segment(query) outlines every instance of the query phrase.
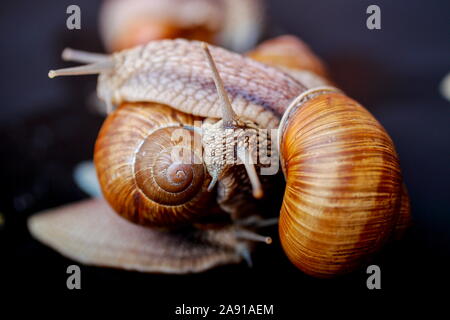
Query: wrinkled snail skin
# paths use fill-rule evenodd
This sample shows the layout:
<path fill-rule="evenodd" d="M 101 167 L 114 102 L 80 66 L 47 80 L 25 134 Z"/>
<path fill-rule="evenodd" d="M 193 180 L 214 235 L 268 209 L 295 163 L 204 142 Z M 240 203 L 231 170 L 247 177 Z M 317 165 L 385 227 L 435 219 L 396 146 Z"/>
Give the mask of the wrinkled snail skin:
<path fill-rule="evenodd" d="M 206 189 L 210 180 L 202 163 L 201 144 L 195 144 L 194 133 L 180 127 L 181 124 L 193 126 L 196 117 L 175 111 L 167 106 L 149 103 L 125 103 L 110 115 L 103 124 L 96 142 L 94 160 L 98 177 L 104 197 L 119 214 L 131 221 L 139 224 L 162 227 L 189 223 L 208 213 L 207 207 L 212 195 Z"/>
<path fill-rule="evenodd" d="M 286 121 L 280 126 L 281 134 L 280 156 L 286 179 L 286 188 L 280 215 L 279 230 L 282 245 L 289 259 L 304 272 L 317 277 L 331 277 L 353 271 L 363 263 L 388 240 L 394 231 L 399 220 L 402 190 L 402 181 L 398 158 L 390 138 L 382 127 L 369 112 L 353 100 L 338 92 L 324 92 L 291 109 Z M 409 214 L 406 207 L 401 215 L 405 217 Z"/>
<path fill-rule="evenodd" d="M 68 75 L 99 74 L 97 86 L 97 95 L 109 106 L 117 106 L 125 102 L 137 102 L 146 101 L 167 105 L 178 111 L 206 118 L 222 118 L 221 102 L 211 75 L 211 71 L 205 59 L 202 42 L 177 39 L 153 41 L 145 45 L 114 53 L 101 59 L 93 59 L 91 64 L 78 67 L 49 71 L 49 77 Z M 235 53 L 211 45 L 209 48 L 214 59 L 235 113 L 241 118 L 251 120 L 262 128 L 277 128 L 281 117 L 291 100 L 307 89 L 300 81 L 283 71 Z M 71 57 L 73 61 L 87 62 Z"/>
<path fill-rule="evenodd" d="M 203 117 L 221 118 L 220 101 L 208 66 L 205 62 L 204 54 L 200 42 L 178 39 L 176 40 L 164 40 L 151 42 L 144 46 L 112 54 L 109 65 L 101 70 L 98 81 L 97 91 L 100 98 L 115 105 L 119 105 L 124 102 L 150 101 L 167 105 L 179 111 Z M 237 54 L 214 46 L 209 46 L 213 55 L 234 109 L 237 115 L 253 121 L 263 128 L 277 128 L 280 117 L 291 100 L 307 88 L 292 77 L 281 71 Z"/>

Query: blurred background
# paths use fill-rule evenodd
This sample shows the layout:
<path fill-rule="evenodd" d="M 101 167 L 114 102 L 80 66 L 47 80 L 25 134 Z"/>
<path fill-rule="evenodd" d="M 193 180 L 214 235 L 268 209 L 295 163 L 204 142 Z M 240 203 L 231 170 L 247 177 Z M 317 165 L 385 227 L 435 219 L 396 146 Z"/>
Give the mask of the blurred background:
<path fill-rule="evenodd" d="M 274 303 L 276 312 L 284 317 L 299 308 L 298 301 L 308 301 L 326 294 L 344 297 L 355 295 L 359 300 L 393 298 L 405 293 L 421 294 L 443 284 L 448 278 L 450 250 L 450 102 L 440 94 L 439 87 L 444 76 L 450 72 L 450 1 L 387 0 L 301 1 L 277 0 L 267 1 L 267 20 L 262 39 L 287 33 L 299 36 L 324 60 L 335 83 L 374 114 L 390 134 L 399 154 L 405 181 L 410 194 L 414 224 L 404 239 L 385 248 L 374 260 L 382 269 L 382 291 L 367 291 L 365 271 L 334 280 L 317 280 L 303 274 L 290 264 L 277 244 L 257 250 L 252 270 L 243 265 L 222 267 L 202 274 L 186 276 L 152 275 L 82 266 L 82 290 L 75 292 L 66 290 L 66 268 L 73 262 L 32 239 L 26 228 L 26 218 L 37 211 L 88 198 L 73 181 L 73 168 L 81 161 L 91 159 L 96 136 L 104 118 L 89 105 L 88 98 L 95 89 L 96 76 L 86 76 L 52 80 L 46 77 L 49 69 L 72 65 L 61 60 L 60 53 L 66 47 L 104 53 L 98 30 L 99 1 L 87 0 L 2 1 L 0 31 L 2 40 L 0 89 L 2 105 L 0 109 L 0 212 L 1 284 L 6 283 L 13 292 L 43 292 L 60 296 L 99 296 L 110 294 L 134 298 L 145 298 L 155 314 L 167 315 L 180 303 Z M 81 9 L 81 30 L 67 30 L 66 25 L 66 7 L 76 3 Z M 381 9 L 381 30 L 367 30 L 366 25 L 366 7 L 376 3 Z"/>

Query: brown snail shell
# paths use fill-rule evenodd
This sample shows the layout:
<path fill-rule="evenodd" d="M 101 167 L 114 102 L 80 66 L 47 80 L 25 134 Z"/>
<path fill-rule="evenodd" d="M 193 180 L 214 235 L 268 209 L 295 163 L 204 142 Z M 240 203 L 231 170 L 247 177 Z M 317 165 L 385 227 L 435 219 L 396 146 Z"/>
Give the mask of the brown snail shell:
<path fill-rule="evenodd" d="M 263 16 L 263 5 L 261 0 L 123 0 L 104 0 L 100 9 L 100 34 L 107 49 L 111 52 L 123 50 L 155 40 L 181 38 L 216 43 L 236 51 L 243 51 L 255 46 L 261 32 Z"/>
<path fill-rule="evenodd" d="M 402 187 L 401 199 L 401 203 L 399 212 L 399 216 L 397 222 L 395 226 L 395 230 L 393 233 L 393 240 L 398 240 L 402 238 L 407 230 L 412 224 L 411 211 L 411 207 L 409 195 L 405 183 Z"/>
<path fill-rule="evenodd" d="M 160 227 L 184 224 L 194 221 L 204 214 L 212 194 L 206 191 L 210 179 L 206 172 L 202 162 L 201 145 L 195 143 L 194 133 L 179 126 L 182 125 L 193 125 L 198 118 L 175 111 L 167 106 L 148 103 L 125 103 L 108 117 L 101 128 L 95 147 L 94 160 L 100 185 L 104 196 L 117 213 L 135 223 Z"/>
<path fill-rule="evenodd" d="M 306 43 L 305 43 L 297 37 L 289 35 L 285 35 L 270 39 L 265 41 L 246 54 L 251 58 L 269 65 L 297 70 L 306 70 L 324 78 L 328 78 L 328 73 L 324 64 L 319 57 L 316 56 Z"/>
<path fill-rule="evenodd" d="M 320 86 L 333 85 L 325 65 L 320 58 L 315 55 L 308 45 L 298 38 L 290 35 L 284 35 L 264 41 L 255 48 L 246 54 L 246 55 L 255 60 L 280 69 L 293 77 L 308 88 L 312 88 Z"/>
<path fill-rule="evenodd" d="M 368 111 L 356 102 L 341 93 L 326 90 L 305 95 L 303 100 L 289 110 L 280 127 L 280 155 L 286 180 L 286 188 L 280 215 L 279 230 L 282 245 L 289 259 L 300 269 L 308 274 L 320 277 L 329 277 L 353 271 L 363 263 L 391 237 L 399 221 L 402 229 L 409 214 L 407 207 L 400 213 L 402 193 L 402 180 L 398 158 L 392 141 L 383 128 Z M 403 200 L 406 206 L 407 195 Z"/>

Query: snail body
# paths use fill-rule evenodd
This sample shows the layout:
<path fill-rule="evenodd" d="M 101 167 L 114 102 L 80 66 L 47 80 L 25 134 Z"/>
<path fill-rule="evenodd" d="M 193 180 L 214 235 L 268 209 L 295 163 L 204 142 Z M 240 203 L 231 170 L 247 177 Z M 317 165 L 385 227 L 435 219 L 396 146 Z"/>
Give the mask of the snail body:
<path fill-rule="evenodd" d="M 104 199 L 99 198 L 81 201 L 77 203 L 45 211 L 31 217 L 28 221 L 28 228 L 34 237 L 53 248 L 65 256 L 84 264 L 106 267 L 111 267 L 142 272 L 180 274 L 204 271 L 221 265 L 239 263 L 244 259 L 249 259 L 248 253 L 251 249 L 252 244 L 247 241 L 243 241 L 236 237 L 237 228 L 232 226 L 213 229 L 190 228 L 173 231 L 162 231 L 157 229 L 131 223 L 118 216 Z"/>
<path fill-rule="evenodd" d="M 209 69 L 205 63 L 201 42 L 181 40 L 163 40 L 97 59 L 90 65 L 49 72 L 49 76 L 94 73 L 99 73 L 98 95 L 110 104 L 122 106 L 111 114 L 113 118 L 127 110 L 123 105 L 146 102 L 157 118 L 169 112 L 169 121 L 195 132 L 201 130 L 203 149 L 207 151 L 202 157 L 203 163 L 194 171 L 203 172 L 203 182 L 195 185 L 199 196 L 190 197 L 199 209 L 209 196 L 204 194 L 205 188 L 210 191 L 217 181 L 224 194 L 236 187 L 238 173 L 236 163 L 224 161 L 230 157 L 251 158 L 250 150 L 239 142 L 246 131 L 264 128 L 278 128 L 278 149 L 286 185 L 279 226 L 281 243 L 289 259 L 304 272 L 319 277 L 330 277 L 352 271 L 363 263 L 398 231 L 402 231 L 409 221 L 409 203 L 402 181 L 399 163 L 392 141 L 382 127 L 366 109 L 334 88 L 309 87 L 291 73 L 215 47 L 205 51 L 209 62 Z M 109 182 L 115 171 L 113 162 L 104 166 L 102 157 L 115 149 L 104 149 L 103 144 L 130 137 L 115 130 L 105 134 L 102 129 L 96 149 L 99 178 L 106 196 L 128 193 L 116 191 L 121 182 Z M 129 203 L 132 211 L 119 205 L 114 209 L 132 221 L 155 226 L 165 226 L 178 223 L 165 210 L 157 211 L 164 217 L 156 218 L 150 210 L 142 216 L 136 215 L 134 206 L 141 201 L 127 195 L 123 202 L 126 207 Z M 243 184 L 252 186 L 254 197 L 263 195 L 255 166 L 243 161 L 248 178 Z M 121 162 L 126 164 L 147 145 L 144 138 L 141 146 L 125 143 L 131 149 Z M 139 132 L 145 125 L 135 125 L 137 134 L 142 138 L 158 133 L 152 129 Z M 211 119 L 199 128 L 190 125 L 195 117 Z M 134 177 L 129 184 L 134 187 L 139 186 L 139 196 L 146 185 Z M 184 222 L 193 221 L 185 215 L 190 209 L 172 215 Z M 258 146 L 271 146 L 269 139 L 263 137 L 256 139 Z M 141 168 L 148 172 L 147 177 L 159 172 L 149 172 L 149 163 Z M 172 114 L 176 121 L 170 117 L 171 112 L 188 114 L 181 118 Z M 107 120 L 105 126 L 109 127 L 115 120 Z M 143 117 L 137 116 L 136 121 L 140 123 Z M 199 216 L 190 212 L 189 217 Z M 182 204 L 185 210 L 190 204 Z M 197 157 L 195 148 L 192 157 Z M 188 173 L 179 173 L 184 178 Z M 171 130 L 163 126 L 166 133 Z M 217 149 L 223 145 L 222 153 Z M 102 177 L 109 170 L 113 171 Z"/>
<path fill-rule="evenodd" d="M 179 111 L 201 117 L 218 119 L 222 117 L 221 101 L 212 78 L 210 68 L 206 62 L 201 42 L 178 39 L 170 40 L 152 41 L 145 45 L 115 53 L 93 61 L 90 65 L 48 72 L 50 76 L 81 74 L 98 74 L 97 94 L 107 105 L 116 106 L 124 102 L 134 102 L 145 101 L 163 104 Z M 277 128 L 282 115 L 292 99 L 307 89 L 302 83 L 282 71 L 257 62 L 251 59 L 215 46 L 210 46 L 211 51 L 234 111 L 240 117 L 253 121 L 261 128 Z"/>

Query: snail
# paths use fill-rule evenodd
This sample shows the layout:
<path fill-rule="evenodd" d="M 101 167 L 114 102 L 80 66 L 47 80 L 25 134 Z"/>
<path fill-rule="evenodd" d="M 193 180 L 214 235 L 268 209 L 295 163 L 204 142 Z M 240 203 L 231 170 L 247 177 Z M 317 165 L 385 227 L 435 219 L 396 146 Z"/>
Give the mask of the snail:
<path fill-rule="evenodd" d="M 350 250 L 352 245 L 356 244 L 349 234 L 338 232 L 336 226 L 348 219 L 343 213 L 339 216 L 336 209 L 335 217 L 328 217 L 331 228 L 319 228 L 322 234 L 313 232 L 315 225 L 323 223 L 327 217 L 324 212 L 315 218 L 312 217 L 315 211 L 314 207 L 303 206 L 304 210 L 298 209 L 294 211 L 288 207 L 296 206 L 301 209 L 302 198 L 318 203 L 327 200 L 330 207 L 325 207 L 326 202 L 322 202 L 321 210 L 333 212 L 334 200 L 330 197 L 321 197 L 320 193 L 314 193 L 315 189 L 326 193 L 332 180 L 342 187 L 348 183 L 346 179 L 353 176 L 360 177 L 364 176 L 364 168 L 357 169 L 357 161 L 351 160 L 351 167 L 345 168 L 334 167 L 333 171 L 328 173 L 327 180 L 321 180 L 319 176 L 314 181 L 306 172 L 300 175 L 286 173 L 287 169 L 299 172 L 310 169 L 325 173 L 326 165 L 331 169 L 334 161 L 347 162 L 351 157 L 339 159 L 338 154 L 346 150 L 344 146 L 340 147 L 337 142 L 348 143 L 353 136 L 354 143 L 362 148 L 364 139 L 356 140 L 356 126 L 352 128 L 350 121 L 353 111 L 359 112 L 353 116 L 363 122 L 369 135 L 367 123 L 371 122 L 374 136 L 385 141 L 379 146 L 387 149 L 394 156 L 393 162 L 397 161 L 392 142 L 374 118 L 361 107 L 347 98 L 341 99 L 342 105 L 336 109 L 336 114 L 345 110 L 344 103 L 348 103 L 348 114 L 340 119 L 333 115 L 313 122 L 313 114 L 300 115 L 309 108 L 323 117 L 325 112 L 318 112 L 320 105 L 331 112 L 333 104 L 340 103 L 323 100 L 318 97 L 309 103 L 314 105 L 309 107 L 307 101 L 322 89 L 307 92 L 300 96 L 285 113 L 279 131 L 292 130 L 283 137 L 280 132 L 279 138 L 285 142 L 279 144 L 285 147 L 287 151 L 280 150 L 283 171 L 286 177 L 292 177 L 291 184 L 288 179 L 280 219 L 280 237 L 285 250 L 292 262 L 307 273 L 320 277 L 327 277 L 351 271 L 361 264 L 360 258 L 365 258 L 357 252 L 352 261 L 349 253 L 342 255 L 340 250 Z M 247 54 L 252 58 L 282 69 L 312 88 L 332 84 L 324 65 L 301 40 L 293 36 L 281 36 L 263 43 Z M 393 215 L 392 232 L 392 239 L 400 239 L 411 222 L 409 197 L 404 183 L 400 193 L 400 209 L 393 201 L 391 205 L 398 214 L 398 218 Z M 327 132 L 332 138 L 328 137 L 323 141 L 315 140 L 315 135 L 302 134 L 310 128 L 334 122 L 336 123 L 335 129 L 346 128 L 346 137 L 333 133 L 332 126 L 327 126 Z M 373 207 L 365 213 L 364 221 L 369 225 L 377 225 L 375 213 L 378 208 Z M 322 258 L 323 253 L 346 259 L 344 263 L 338 260 L 334 262 L 328 257 Z M 310 149 L 320 148 L 322 153 L 308 152 L 308 143 L 316 144 Z M 367 147 L 373 153 L 375 140 L 366 136 L 370 143 Z M 360 181 L 360 188 L 368 187 L 371 182 L 366 179 Z M 334 151 L 332 161 L 326 162 L 327 152 Z M 340 197 L 353 192 L 351 188 L 346 190 L 342 188 Z M 380 233 L 385 230 L 381 229 L 354 233 L 361 234 L 372 232 Z M 367 250 L 376 250 L 377 245 L 366 245 Z M 354 205 L 363 215 L 362 205 L 354 203 Z M 288 151 L 299 148 L 299 154 L 293 155 Z M 339 200 L 339 192 L 329 191 L 329 195 L 333 194 Z M 315 166 L 315 162 L 322 162 L 323 167 Z M 372 163 L 371 170 L 380 170 Z M 399 179 L 398 172 L 390 178 Z M 307 126 L 304 121 L 311 121 L 311 126 Z M 308 184 L 299 184 L 299 181 L 308 181 Z M 333 246 L 331 240 L 341 244 Z M 371 157 L 364 157 L 364 161 L 369 161 Z M 283 155 L 290 154 L 289 160 Z M 361 148 L 361 155 L 366 152 Z M 350 156 L 358 156 L 356 152 Z M 294 117 L 293 112 L 299 112 Z M 390 236 L 384 236 L 386 241 Z M 391 191 L 394 195 L 399 192 Z M 289 142 L 289 138 L 296 139 Z M 354 199 L 361 200 L 361 196 Z M 357 227 L 356 222 L 353 228 Z M 351 172 L 350 168 L 356 172 Z"/>
<path fill-rule="evenodd" d="M 255 241 L 270 243 L 272 238 L 258 235 L 250 230 L 253 226 L 264 225 L 268 220 L 258 221 L 257 217 L 233 225 L 223 221 L 224 212 L 215 206 L 211 201 L 213 193 L 206 191 L 211 181 L 201 160 L 201 145 L 196 145 L 194 139 L 190 139 L 196 131 L 190 130 L 198 118 L 188 114 L 177 112 L 167 106 L 154 103 L 124 103 L 107 118 L 101 129 L 95 146 L 94 157 L 98 177 L 106 202 L 102 199 L 88 200 L 78 204 L 52 210 L 33 216 L 28 223 L 31 233 L 37 238 L 69 257 L 87 264 L 117 267 L 148 272 L 179 273 L 199 272 L 223 264 L 238 263 L 244 260 L 251 266 L 251 250 Z M 129 223 L 117 217 L 116 213 L 135 224 Z"/>
<path fill-rule="evenodd" d="M 283 204 L 280 215 L 279 230 L 282 245 L 290 260 L 299 268 L 309 274 L 319 277 L 329 277 L 354 270 L 363 263 L 399 230 L 404 229 L 409 217 L 409 200 L 402 188 L 402 181 L 399 163 L 392 141 L 382 127 L 369 112 L 356 102 L 339 92 L 312 89 L 298 100 L 294 102 L 284 115 L 280 127 L 280 154 L 283 171 L 287 181 Z"/>
<path fill-rule="evenodd" d="M 254 46 L 261 32 L 263 16 L 263 4 L 261 0 L 242 0 L 238 1 L 232 0 L 104 0 L 100 9 L 100 35 L 108 51 L 113 52 L 129 48 L 155 40 L 181 38 L 196 40 L 219 44 L 235 51 L 244 51 Z"/>
<path fill-rule="evenodd" d="M 50 71 L 49 76 L 81 74 L 99 74 L 97 90 L 100 97 L 111 105 L 121 106 L 109 116 L 114 118 L 129 105 L 146 104 L 147 112 L 162 114 L 161 108 L 170 110 L 178 120 L 173 124 L 184 130 L 200 133 L 203 147 L 204 181 L 196 186 L 203 196 L 204 187 L 210 192 L 216 184 L 219 206 L 224 203 L 220 198 L 237 188 L 249 188 L 254 197 L 261 197 L 266 184 L 261 183 L 254 165 L 243 160 L 244 166 L 221 160 L 237 154 L 241 158 L 252 158 L 250 150 L 238 142 L 217 149 L 223 141 L 240 141 L 246 130 L 278 129 L 278 138 L 276 142 L 264 135 L 256 135 L 256 146 L 275 146 L 274 155 L 280 157 L 282 170 L 286 180 L 286 187 L 280 215 L 279 230 L 282 247 L 293 264 L 304 272 L 317 277 L 331 277 L 353 271 L 366 261 L 387 241 L 403 230 L 409 222 L 409 200 L 403 187 L 399 163 L 392 141 L 382 127 L 366 109 L 334 87 L 316 87 L 310 88 L 290 73 L 214 46 L 208 50 L 201 42 L 182 40 L 162 40 L 107 56 L 94 56 L 86 66 Z M 232 231 L 223 231 L 233 238 L 264 240 L 262 236 L 241 228 L 235 229 L 245 217 L 239 216 L 239 210 L 230 210 L 229 206 L 220 206 L 221 210 L 230 213 Z M 42 230 L 51 223 L 50 215 L 33 217 L 30 226 L 33 234 L 53 246 L 58 247 Z M 160 220 L 145 215 L 143 219 L 112 205 L 130 220 L 168 228 L 170 223 L 179 223 L 171 218 Z M 200 128 L 191 125 L 189 117 L 209 118 Z M 102 131 L 95 150 L 102 154 Z M 130 158 L 139 156 L 140 150 L 130 150 Z M 235 250 L 247 257 L 249 250 Z M 106 153 L 113 155 L 119 151 L 113 148 Z M 137 121 L 146 122 L 146 117 L 137 116 Z M 99 175 L 103 171 L 101 162 L 97 169 Z M 112 169 L 118 174 L 122 167 L 117 163 L 117 170 Z M 103 177 L 99 176 L 102 186 L 111 182 L 102 182 Z M 205 51 L 210 67 L 204 61 Z M 176 215 L 184 222 L 189 219 Z M 88 62 L 80 56 L 76 60 Z M 134 198 L 134 205 L 142 203 Z M 238 208 L 244 201 L 236 201 Z M 112 190 L 119 184 L 111 183 Z M 102 157 L 95 155 L 96 163 Z M 262 165 L 256 161 L 257 170 Z M 209 70 L 213 70 L 213 82 Z M 242 172 L 247 173 L 242 180 Z M 107 199 L 109 192 L 104 190 Z"/>
<path fill-rule="evenodd" d="M 34 236 L 69 257 L 87 264 L 111 266 L 149 272 L 177 273 L 198 272 L 222 264 L 236 263 L 243 260 L 252 265 L 250 254 L 255 241 L 270 243 L 272 238 L 258 235 L 249 229 L 270 224 L 270 220 L 258 221 L 258 217 L 253 216 L 246 220 L 240 210 L 251 208 L 245 198 L 246 183 L 249 188 L 247 193 L 259 198 L 262 194 L 262 188 L 253 165 L 245 164 L 246 169 L 233 166 L 232 177 L 226 171 L 219 151 L 214 158 L 210 152 L 206 153 L 211 160 L 206 162 L 213 178 L 206 174 L 204 163 L 198 158 L 202 156 L 202 146 L 196 148 L 193 137 L 198 129 L 193 126 L 201 118 L 173 110 L 165 105 L 154 103 L 126 102 L 109 115 L 101 129 L 95 146 L 94 157 L 99 180 L 105 198 L 109 205 L 102 200 L 93 200 L 74 206 L 65 207 L 34 216 L 29 220 L 29 229 Z M 241 126 L 245 123 L 236 118 L 230 104 L 225 104 L 222 109 L 224 116 L 220 122 L 206 123 L 204 129 L 204 139 L 212 143 L 211 134 L 223 133 L 234 125 L 229 120 Z M 70 55 L 80 61 L 102 60 L 105 56 L 88 54 L 72 50 Z M 213 207 L 211 190 L 221 176 L 219 201 L 223 210 Z M 224 211 L 239 212 L 239 221 L 232 225 L 223 222 Z M 112 211 L 110 207 L 118 214 L 138 225 L 149 227 L 124 226 L 124 222 L 106 215 Z M 215 65 L 208 50 L 207 54 L 219 91 L 224 92 Z M 114 254 L 98 254 L 106 250 L 111 250 Z M 239 193 L 233 192 L 238 183 L 240 187 Z M 251 181 L 244 173 L 247 169 Z M 90 215 L 86 211 L 96 211 Z M 249 187 L 254 184 L 254 191 Z M 141 254 L 147 255 L 143 260 Z"/>

